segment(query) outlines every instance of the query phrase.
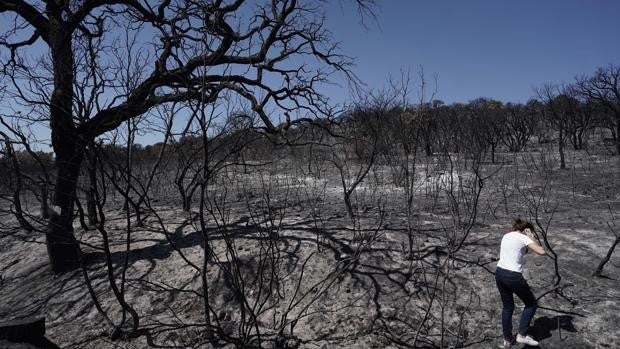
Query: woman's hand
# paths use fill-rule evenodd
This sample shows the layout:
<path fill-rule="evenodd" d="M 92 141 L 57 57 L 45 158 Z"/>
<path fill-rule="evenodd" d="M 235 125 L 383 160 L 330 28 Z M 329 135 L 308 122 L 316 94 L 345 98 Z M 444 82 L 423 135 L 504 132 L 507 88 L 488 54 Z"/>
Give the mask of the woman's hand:
<path fill-rule="evenodd" d="M 526 228 L 524 231 L 525 235 L 527 236 L 534 241 L 536 241 L 537 240 L 534 234 L 531 230 L 532 229 Z"/>
<path fill-rule="evenodd" d="M 546 253 L 543 247 L 538 243 L 537 242 L 538 240 L 532 231 L 528 228 L 526 228 L 523 232 L 524 234 L 530 238 L 533 242 L 526 246 L 529 248 L 529 249 L 540 255 L 545 255 Z"/>

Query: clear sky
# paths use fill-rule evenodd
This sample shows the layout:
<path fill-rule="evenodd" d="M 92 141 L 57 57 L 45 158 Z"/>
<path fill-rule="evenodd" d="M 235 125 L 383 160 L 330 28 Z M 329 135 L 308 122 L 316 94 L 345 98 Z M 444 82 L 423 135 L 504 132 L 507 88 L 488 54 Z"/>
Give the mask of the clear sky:
<path fill-rule="evenodd" d="M 534 95 L 533 88 L 548 83 L 569 83 L 577 76 L 594 72 L 597 68 L 611 63 L 620 65 L 620 0 L 377 0 L 376 19 L 366 18 L 364 27 L 353 4 L 355 0 L 329 0 L 324 3 L 328 26 L 335 40 L 341 43 L 342 53 L 355 58 L 354 73 L 372 89 L 380 89 L 386 86 L 388 77 L 399 78 L 401 70 L 409 69 L 415 78 L 418 67 L 423 66 L 427 79 L 431 81 L 434 74 L 438 74 L 438 94 L 434 97 L 447 103 L 468 101 L 480 97 L 496 98 L 502 101 L 525 102 Z M 330 86 L 325 91 L 336 104 L 352 100 L 346 86 Z M 148 134 L 139 137 L 138 142 L 148 144 L 159 141 Z M 42 140 L 50 137 L 47 130 L 35 131 Z M 416 99 L 414 90 L 412 94 L 412 102 Z M 0 22 L 1 30 L 6 23 Z"/>
<path fill-rule="evenodd" d="M 533 94 L 532 87 L 548 83 L 571 82 L 575 76 L 594 72 L 596 68 L 611 63 L 620 64 L 620 0 L 512 0 L 378 0 L 377 21 L 366 21 L 367 29 L 360 25 L 357 13 L 347 6 L 332 5 L 327 9 L 328 23 L 336 39 L 341 42 L 344 53 L 356 58 L 355 73 L 372 88 L 384 87 L 388 74 L 398 78 L 401 69 L 410 69 L 414 74 L 421 64 L 428 79 L 435 73 L 439 74 L 438 98 L 447 102 L 464 102 L 479 97 L 492 97 L 503 101 L 526 102 Z M 346 91 L 332 89 L 336 100 L 346 98 Z"/>

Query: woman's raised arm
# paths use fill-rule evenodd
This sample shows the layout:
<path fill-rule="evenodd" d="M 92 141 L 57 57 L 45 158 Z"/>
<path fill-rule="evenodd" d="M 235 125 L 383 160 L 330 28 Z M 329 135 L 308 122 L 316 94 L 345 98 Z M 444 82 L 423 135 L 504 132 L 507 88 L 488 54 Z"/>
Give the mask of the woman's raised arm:
<path fill-rule="evenodd" d="M 535 241 L 537 241 L 532 231 L 528 228 L 524 230 L 524 232 L 533 242 L 527 245 L 528 249 L 529 249 L 539 255 L 545 255 L 546 253 L 544 249 L 540 244 Z"/>

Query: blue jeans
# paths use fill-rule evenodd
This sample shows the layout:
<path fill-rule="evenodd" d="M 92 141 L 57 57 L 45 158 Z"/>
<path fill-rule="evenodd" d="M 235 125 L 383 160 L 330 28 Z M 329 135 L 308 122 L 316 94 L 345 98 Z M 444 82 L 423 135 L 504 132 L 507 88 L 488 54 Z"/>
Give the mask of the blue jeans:
<path fill-rule="evenodd" d="M 512 328 L 512 317 L 514 310 L 514 301 L 513 294 L 516 294 L 523 302 L 525 306 L 519 324 L 518 333 L 522 335 L 526 335 L 528 329 L 537 307 L 536 299 L 526 281 L 523 277 L 521 273 L 507 270 L 497 267 L 495 276 L 498 289 L 500 293 L 503 306 L 502 309 L 502 322 L 503 336 L 506 341 L 513 341 Z"/>

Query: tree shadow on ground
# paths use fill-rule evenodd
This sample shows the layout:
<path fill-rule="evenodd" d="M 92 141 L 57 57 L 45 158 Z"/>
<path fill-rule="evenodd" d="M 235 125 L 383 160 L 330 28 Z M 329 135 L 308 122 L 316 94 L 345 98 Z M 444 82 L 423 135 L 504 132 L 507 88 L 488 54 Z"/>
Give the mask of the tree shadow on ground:
<path fill-rule="evenodd" d="M 171 231 L 162 231 L 152 228 L 151 233 L 162 233 L 161 237 L 149 237 L 151 245 L 132 248 L 128 257 L 130 266 L 141 259 L 149 262 L 149 267 L 133 280 L 140 280 L 151 273 L 159 261 L 167 260 L 176 251 L 204 245 L 204 233 L 209 236 L 209 242 L 216 242 L 224 239 L 224 235 L 230 239 L 242 238 L 248 242 L 275 239 L 282 244 L 281 251 L 287 254 L 287 264 L 292 264 L 291 269 L 297 264 L 297 253 L 303 242 L 316 244 L 318 249 L 333 256 L 333 262 L 348 264 L 345 273 L 362 288 L 368 290 L 374 311 L 368 328 L 360 329 L 360 332 L 369 331 L 376 326 L 388 326 L 393 319 L 395 310 L 390 308 L 392 299 L 387 296 L 395 292 L 401 292 L 408 297 L 416 297 L 418 290 L 435 287 L 422 278 L 424 268 L 419 270 L 408 263 L 409 267 L 403 269 L 397 260 L 393 260 L 395 254 L 402 251 L 396 247 L 386 246 L 378 238 L 373 245 L 354 239 L 354 231 L 347 228 L 340 216 L 332 216 L 324 219 L 324 226 L 319 229 L 315 227 L 312 217 L 303 217 L 291 223 L 282 223 L 279 232 L 274 235 L 264 227 L 265 222 L 250 222 L 246 219 L 241 218 L 229 222 L 225 225 L 207 228 L 205 232 L 187 229 L 196 218 L 187 219 Z M 105 284 L 106 280 L 104 270 L 97 270 L 105 264 L 106 256 L 102 251 L 86 251 L 86 257 L 93 273 L 90 279 Z M 120 267 L 127 255 L 125 249 L 117 248 L 109 253 L 114 268 Z M 418 253 L 421 260 L 441 252 L 434 246 L 422 248 Z M 441 273 L 438 260 L 426 266 L 436 272 Z M 318 340 L 327 340 L 333 337 L 331 333 L 318 334 Z M 149 339 L 151 346 L 159 345 L 154 337 Z M 408 327 L 413 319 L 406 318 L 402 320 Z M 415 286 L 413 291 L 406 286 L 409 281 Z M 396 231 L 382 226 L 381 232 Z M 428 236 L 435 230 L 429 229 L 423 233 Z M 360 258 L 360 251 L 364 251 L 364 258 Z"/>

